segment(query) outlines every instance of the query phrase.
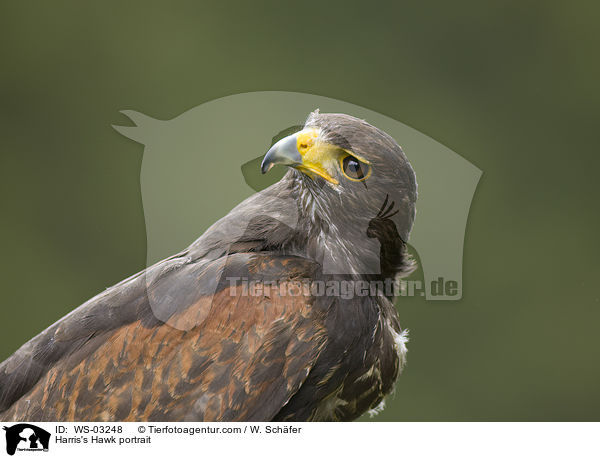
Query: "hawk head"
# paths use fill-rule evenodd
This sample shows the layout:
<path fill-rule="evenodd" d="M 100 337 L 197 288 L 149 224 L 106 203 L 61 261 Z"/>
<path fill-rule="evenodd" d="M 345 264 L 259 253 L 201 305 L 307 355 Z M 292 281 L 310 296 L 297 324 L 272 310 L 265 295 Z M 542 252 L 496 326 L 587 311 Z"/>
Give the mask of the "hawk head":
<path fill-rule="evenodd" d="M 362 120 L 345 114 L 320 113 L 316 111 L 309 116 L 302 130 L 276 142 L 265 155 L 260 169 L 264 174 L 275 165 L 284 165 L 293 169 L 285 176 L 299 187 L 303 207 L 313 220 L 319 223 L 334 241 L 335 249 L 344 251 L 353 262 L 348 273 L 368 274 L 391 263 L 401 262 L 397 250 L 403 250 L 408 238 L 414 221 L 417 186 L 414 172 L 400 146 L 386 133 Z M 379 250 L 369 246 L 369 239 L 377 238 L 381 246 Z M 394 270 L 403 270 L 400 265 Z"/>

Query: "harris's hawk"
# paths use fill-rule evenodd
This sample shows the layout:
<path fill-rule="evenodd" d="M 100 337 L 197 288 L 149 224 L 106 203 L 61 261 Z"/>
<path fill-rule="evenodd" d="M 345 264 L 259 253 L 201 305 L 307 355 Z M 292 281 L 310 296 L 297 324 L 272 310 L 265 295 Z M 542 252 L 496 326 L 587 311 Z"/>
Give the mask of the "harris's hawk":
<path fill-rule="evenodd" d="M 324 114 L 312 112 L 302 130 L 275 143 L 264 157 L 261 168 L 263 174 L 276 164 L 289 166 L 289 171 L 277 183 L 245 200 L 210 228 L 187 249 L 127 279 L 97 295 L 29 341 L 0 365 L 0 421 L 190 421 L 351 420 L 378 406 L 392 389 L 405 361 L 406 333 L 402 331 L 387 285 L 415 268 L 405 246 L 415 217 L 416 177 L 402 150 L 390 136 L 366 122 L 344 114 Z"/>

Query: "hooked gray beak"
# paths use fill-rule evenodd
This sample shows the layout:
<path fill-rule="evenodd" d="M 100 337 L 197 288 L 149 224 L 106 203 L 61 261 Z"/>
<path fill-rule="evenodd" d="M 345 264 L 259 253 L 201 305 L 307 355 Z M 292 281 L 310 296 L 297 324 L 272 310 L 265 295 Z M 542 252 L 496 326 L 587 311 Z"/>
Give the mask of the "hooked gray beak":
<path fill-rule="evenodd" d="M 275 165 L 283 165 L 292 166 L 302 164 L 302 157 L 297 148 L 297 134 L 293 134 L 280 140 L 273 145 L 266 154 L 261 164 L 261 171 L 263 174 L 270 170 Z"/>

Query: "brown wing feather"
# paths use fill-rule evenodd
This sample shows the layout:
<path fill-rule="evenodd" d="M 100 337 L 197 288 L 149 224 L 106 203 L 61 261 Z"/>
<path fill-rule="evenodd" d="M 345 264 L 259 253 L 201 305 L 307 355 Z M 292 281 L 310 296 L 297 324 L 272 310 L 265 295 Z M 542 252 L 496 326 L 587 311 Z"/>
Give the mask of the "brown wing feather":
<path fill-rule="evenodd" d="M 0 419 L 17 421 L 54 420 L 172 420 L 270 420 L 284 406 L 304 381 L 325 343 L 326 335 L 322 320 L 311 307 L 310 297 L 282 295 L 279 288 L 271 288 L 260 296 L 251 296 L 243 285 L 219 285 L 214 294 L 207 296 L 190 293 L 190 276 L 175 272 L 161 276 L 161 284 L 168 284 L 170 291 L 179 291 L 178 296 L 171 294 L 170 300 L 178 302 L 166 323 L 141 316 L 118 327 L 110 326 L 88 332 L 84 341 L 70 326 L 83 326 L 83 310 L 52 331 L 78 336 L 58 355 L 50 347 L 47 352 L 56 359 L 31 387 L 9 406 Z M 225 264 L 221 261 L 202 269 L 197 279 L 208 278 L 218 270 L 230 276 L 247 276 L 260 282 L 279 280 L 288 281 L 311 274 L 314 268 L 310 262 L 299 258 L 275 256 L 268 254 L 236 254 L 229 257 Z M 153 284 L 148 286 L 148 296 L 154 296 L 162 290 Z M 147 306 L 137 308 L 139 314 L 149 313 Z M 201 281 L 193 286 L 199 291 L 203 290 Z M 0 367 L 6 371 L 10 359 Z M 31 381 L 17 380 L 26 385 Z"/>

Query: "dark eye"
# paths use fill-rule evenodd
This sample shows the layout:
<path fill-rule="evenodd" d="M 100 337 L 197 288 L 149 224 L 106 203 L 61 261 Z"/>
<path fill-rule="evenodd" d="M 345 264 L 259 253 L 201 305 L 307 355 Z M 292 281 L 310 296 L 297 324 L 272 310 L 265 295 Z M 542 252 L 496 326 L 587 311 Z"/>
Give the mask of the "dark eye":
<path fill-rule="evenodd" d="M 342 159 L 342 170 L 345 176 L 350 179 L 356 181 L 360 181 L 365 180 L 369 173 L 369 165 L 363 163 L 358 160 L 352 156 L 348 155 Z"/>

